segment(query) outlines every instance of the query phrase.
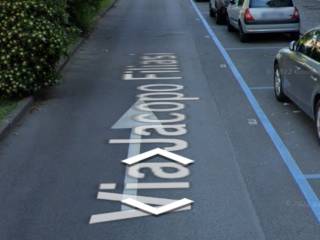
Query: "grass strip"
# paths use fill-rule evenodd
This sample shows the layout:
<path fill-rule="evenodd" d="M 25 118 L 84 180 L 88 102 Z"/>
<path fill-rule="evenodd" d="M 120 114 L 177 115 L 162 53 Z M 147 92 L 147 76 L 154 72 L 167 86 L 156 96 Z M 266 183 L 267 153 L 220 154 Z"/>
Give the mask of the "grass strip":
<path fill-rule="evenodd" d="M 1 121 L 11 112 L 15 109 L 18 103 L 18 100 L 14 101 L 16 100 L 0 100 L 0 121 Z"/>

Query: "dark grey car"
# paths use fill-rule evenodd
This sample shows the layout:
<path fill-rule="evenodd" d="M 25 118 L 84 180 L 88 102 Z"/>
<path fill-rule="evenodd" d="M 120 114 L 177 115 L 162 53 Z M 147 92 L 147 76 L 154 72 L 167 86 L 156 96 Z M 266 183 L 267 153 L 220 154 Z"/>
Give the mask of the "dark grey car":
<path fill-rule="evenodd" d="M 320 27 L 308 32 L 297 41 L 291 42 L 289 48 L 285 48 L 279 51 L 276 57 L 274 65 L 274 83 L 275 95 L 279 101 L 284 101 L 289 98 L 294 102 L 305 112 L 316 121 L 317 133 L 318 138 L 320 141 Z"/>

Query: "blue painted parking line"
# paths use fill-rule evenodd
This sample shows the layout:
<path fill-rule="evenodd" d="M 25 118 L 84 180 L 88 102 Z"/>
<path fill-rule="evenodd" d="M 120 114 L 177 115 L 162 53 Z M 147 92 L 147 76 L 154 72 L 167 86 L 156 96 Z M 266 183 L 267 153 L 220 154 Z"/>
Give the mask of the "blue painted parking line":
<path fill-rule="evenodd" d="M 190 1 L 194 9 L 211 38 L 214 43 L 224 58 L 226 62 L 249 102 L 263 126 L 265 130 L 271 139 L 274 145 L 278 151 L 291 174 L 305 198 L 309 206 L 313 212 L 319 223 L 320 223 L 320 203 L 319 199 L 313 190 L 311 186 L 299 167 L 285 144 L 275 129 L 255 97 L 244 79 L 229 55 L 216 35 L 199 10 L 196 4 L 191 0 Z"/>
<path fill-rule="evenodd" d="M 250 87 L 251 90 L 273 90 L 273 87 L 271 86 L 262 86 L 258 87 Z"/>
<path fill-rule="evenodd" d="M 307 179 L 320 179 L 320 174 L 306 174 L 305 177 Z"/>

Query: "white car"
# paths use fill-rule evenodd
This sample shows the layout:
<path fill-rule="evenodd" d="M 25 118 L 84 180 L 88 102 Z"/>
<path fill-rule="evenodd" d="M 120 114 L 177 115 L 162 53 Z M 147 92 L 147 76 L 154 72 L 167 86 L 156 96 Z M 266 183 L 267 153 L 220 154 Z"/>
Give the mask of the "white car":
<path fill-rule="evenodd" d="M 293 0 L 231 0 L 227 10 L 228 15 L 227 20 L 228 30 L 232 31 L 236 28 L 240 33 L 240 40 L 244 42 L 248 40 L 248 34 L 265 33 L 290 33 L 294 39 L 299 38 L 300 30 L 300 17 L 298 9 L 294 5 Z"/>

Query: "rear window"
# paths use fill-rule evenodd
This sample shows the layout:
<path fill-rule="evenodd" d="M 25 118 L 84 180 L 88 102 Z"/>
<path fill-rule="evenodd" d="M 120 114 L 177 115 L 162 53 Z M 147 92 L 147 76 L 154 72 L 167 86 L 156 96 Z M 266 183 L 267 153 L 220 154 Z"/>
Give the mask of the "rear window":
<path fill-rule="evenodd" d="M 250 8 L 263 8 L 268 7 L 272 8 L 279 7 L 293 7 L 293 3 L 292 0 L 251 0 L 250 3 Z"/>

